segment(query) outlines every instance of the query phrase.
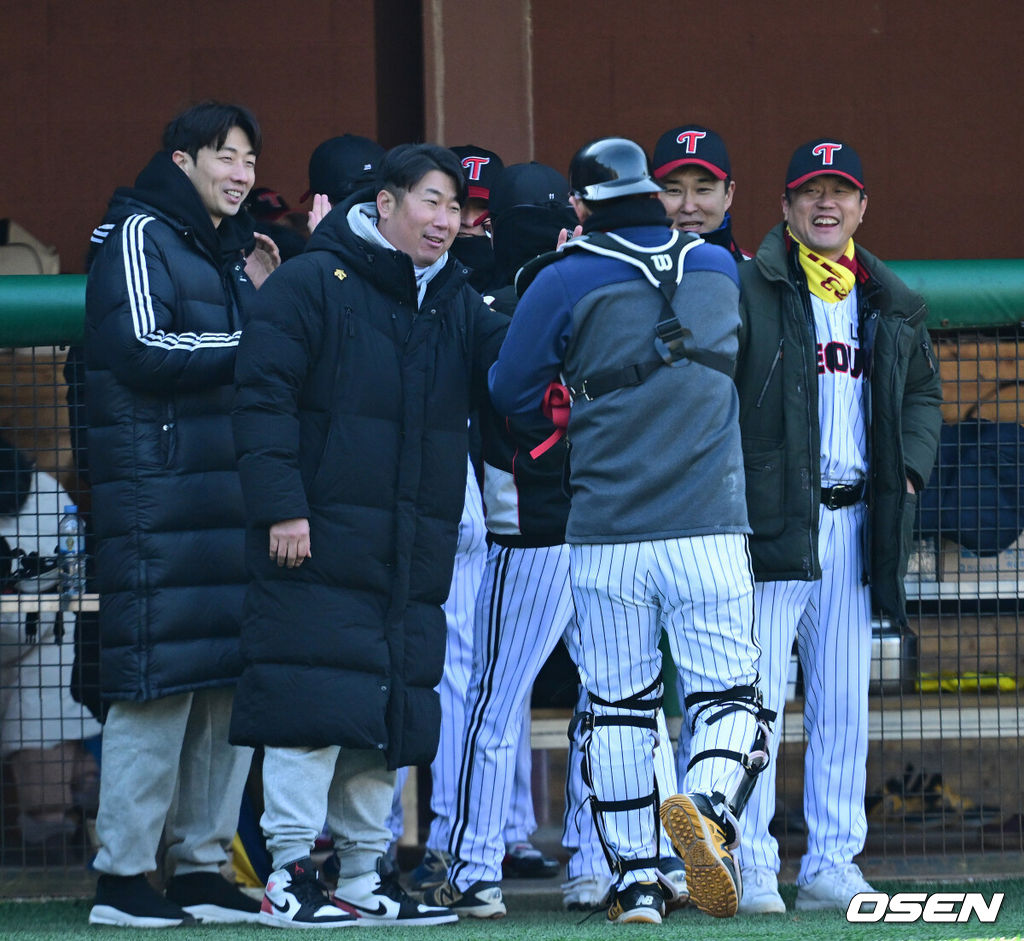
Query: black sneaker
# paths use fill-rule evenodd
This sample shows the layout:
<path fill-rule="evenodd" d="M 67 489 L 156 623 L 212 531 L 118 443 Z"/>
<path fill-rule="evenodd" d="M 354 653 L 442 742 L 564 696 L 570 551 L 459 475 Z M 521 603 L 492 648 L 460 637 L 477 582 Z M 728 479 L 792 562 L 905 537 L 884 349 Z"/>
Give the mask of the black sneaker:
<path fill-rule="evenodd" d="M 521 841 L 509 845 L 502 862 L 502 874 L 504 878 L 550 878 L 558 875 L 561 869 L 561 865 L 558 860 L 546 856 L 528 841 Z"/>
<path fill-rule="evenodd" d="M 447 881 L 440 886 L 426 891 L 422 897 L 426 906 L 447 908 L 458 914 L 480 919 L 502 918 L 507 914 L 500 886 L 493 882 L 478 881 L 469 886 L 466 890 L 460 890 Z"/>
<path fill-rule="evenodd" d="M 380 857 L 374 870 L 349 878 L 339 877 L 337 887 L 333 894 L 334 901 L 358 915 L 362 924 L 414 925 L 428 926 L 456 922 L 459 916 L 449 908 L 441 906 L 432 906 L 416 901 L 408 895 L 399 883 L 397 871 L 386 857 Z"/>
<path fill-rule="evenodd" d="M 259 923 L 273 927 L 294 928 L 336 928 L 359 924 L 357 916 L 333 903 L 326 889 L 319 881 L 317 872 L 310 859 L 306 857 L 273 872 L 268 879 L 262 904 L 258 919 Z"/>
<path fill-rule="evenodd" d="M 689 901 L 689 893 L 686 880 L 685 866 L 682 860 L 675 856 L 664 856 L 659 859 L 659 882 L 663 890 L 667 913 L 685 907 Z"/>
<path fill-rule="evenodd" d="M 259 920 L 260 902 L 247 895 L 216 872 L 193 872 L 172 877 L 166 885 L 166 897 L 179 905 L 201 923 L 223 924 L 245 922 L 254 923 Z"/>
<path fill-rule="evenodd" d="M 98 880 L 95 900 L 89 915 L 89 924 L 125 927 L 156 928 L 195 925 L 195 919 L 174 902 L 166 899 L 153 888 L 144 874 L 132 876 L 120 876 L 101 874 Z"/>
<path fill-rule="evenodd" d="M 616 896 L 607 913 L 608 920 L 617 923 L 638 923 L 661 924 L 664 912 L 664 897 L 662 887 L 656 882 L 638 882 L 616 892 Z"/>

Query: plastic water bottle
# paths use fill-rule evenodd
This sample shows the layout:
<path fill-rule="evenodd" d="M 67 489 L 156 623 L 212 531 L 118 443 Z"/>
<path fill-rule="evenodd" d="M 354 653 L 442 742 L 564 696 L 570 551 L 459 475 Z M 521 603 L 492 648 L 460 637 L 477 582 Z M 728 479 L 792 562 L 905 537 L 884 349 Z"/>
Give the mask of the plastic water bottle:
<path fill-rule="evenodd" d="M 60 572 L 60 606 L 62 610 L 70 610 L 81 597 L 85 590 L 85 550 L 84 525 L 77 512 L 77 505 L 66 505 L 58 523 Z"/>

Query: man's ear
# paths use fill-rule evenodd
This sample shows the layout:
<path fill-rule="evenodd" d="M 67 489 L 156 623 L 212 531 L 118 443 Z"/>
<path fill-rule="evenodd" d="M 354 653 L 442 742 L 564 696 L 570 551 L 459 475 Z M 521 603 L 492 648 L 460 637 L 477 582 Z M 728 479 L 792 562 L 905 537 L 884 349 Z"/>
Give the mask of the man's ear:
<path fill-rule="evenodd" d="M 177 150 L 172 153 L 172 159 L 175 164 L 184 171 L 188 173 L 194 164 L 194 162 L 191 157 L 187 152 Z"/>
<path fill-rule="evenodd" d="M 386 219 L 393 213 L 396 203 L 395 196 L 388 189 L 383 189 L 378 192 L 376 199 L 376 203 L 378 211 L 378 215 L 380 219 Z"/>

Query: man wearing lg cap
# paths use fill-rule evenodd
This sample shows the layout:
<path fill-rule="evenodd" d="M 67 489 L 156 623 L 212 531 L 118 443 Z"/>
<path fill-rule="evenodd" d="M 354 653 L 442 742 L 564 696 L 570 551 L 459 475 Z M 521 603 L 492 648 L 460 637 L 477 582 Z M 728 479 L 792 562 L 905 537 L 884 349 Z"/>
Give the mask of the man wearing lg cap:
<path fill-rule="evenodd" d="M 748 752 L 762 736 L 751 632 L 752 582 L 746 546 L 747 516 L 744 495 L 736 391 L 731 378 L 739 328 L 737 267 L 726 251 L 670 230 L 643 149 L 624 138 L 603 138 L 579 150 L 569 168 L 571 200 L 584 234 L 522 272 L 516 286 L 527 286 L 489 379 L 496 409 L 514 417 L 537 411 L 551 382 L 562 375 L 573 396 L 569 419 L 571 501 L 566 530 L 577 624 L 566 638 L 593 707 L 579 718 L 585 728 L 584 758 L 595 795 L 592 808 L 618 881 L 608 920 L 659 923 L 663 914 L 653 758 L 656 718 L 662 699 L 660 635 L 666 629 L 676 666 L 684 676 L 696 759 L 679 793 L 663 801 L 660 814 L 675 848 L 684 859 L 691 901 L 716 917 L 734 915 L 740 890 L 731 855 L 738 813 L 749 792 Z"/>
<path fill-rule="evenodd" d="M 736 245 L 732 235 L 729 209 L 732 203 L 735 189 L 728 152 L 722 139 L 717 133 L 703 126 L 692 124 L 675 128 L 664 133 L 656 143 L 653 159 L 654 176 L 664 189 L 660 197 L 674 228 L 698 234 L 706 241 L 726 248 L 738 262 L 746 257 Z"/>
<path fill-rule="evenodd" d="M 491 228 L 488 205 L 492 189 L 503 168 L 503 162 L 496 153 L 474 145 L 463 145 L 450 148 L 457 156 L 463 168 L 468 190 L 468 198 L 463 206 L 459 234 L 452 248 L 454 256 L 471 268 L 470 283 L 477 291 L 484 292 L 500 286 L 496 279 L 494 255 L 491 240 Z"/>
<path fill-rule="evenodd" d="M 743 327 L 737 373 L 755 580 L 755 628 L 763 651 L 759 663 L 768 709 L 783 708 L 790 650 L 796 637 L 804 675 L 806 740 L 804 802 L 809 841 L 798 873 L 797 909 L 846 908 L 854 894 L 873 891 L 852 859 L 862 851 L 867 830 L 864 806 L 872 604 L 905 625 L 903 581 L 919 488 L 929 477 L 939 439 L 941 390 L 925 327 L 925 305 L 883 263 L 852 241 L 868 206 L 861 161 L 851 146 L 834 138 L 821 138 L 796 148 L 788 168 L 782 200 L 783 221 L 767 234 L 752 263 L 740 266 Z M 745 889 L 740 911 L 765 913 L 786 911 L 777 889 L 778 845 L 767 829 L 775 808 L 775 780 L 769 774 L 756 790 L 741 824 L 740 861 Z"/>

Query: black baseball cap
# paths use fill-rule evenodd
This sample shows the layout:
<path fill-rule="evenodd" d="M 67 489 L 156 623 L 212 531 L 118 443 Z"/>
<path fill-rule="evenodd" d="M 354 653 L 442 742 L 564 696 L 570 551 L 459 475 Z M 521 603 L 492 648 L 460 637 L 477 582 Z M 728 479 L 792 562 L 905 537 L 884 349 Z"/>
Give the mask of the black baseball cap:
<path fill-rule="evenodd" d="M 278 192 L 268 187 L 255 187 L 248 195 L 245 206 L 252 218 L 259 221 L 274 222 L 288 213 L 290 208 L 287 203 Z"/>
<path fill-rule="evenodd" d="M 468 187 L 468 197 L 489 201 L 492 188 L 504 167 L 503 161 L 496 153 L 476 145 L 462 145 L 449 148 L 458 158 L 463 168 L 464 177 Z"/>
<path fill-rule="evenodd" d="M 315 148 L 309 160 L 309 189 L 300 200 L 304 201 L 314 194 L 326 194 L 333 205 L 342 201 L 357 189 L 372 182 L 381 159 L 385 153 L 384 147 L 375 142 L 359 135 L 345 134 L 324 141 Z"/>
<path fill-rule="evenodd" d="M 708 169 L 717 179 L 724 180 L 731 177 L 731 166 L 727 150 L 723 140 L 717 133 L 700 125 L 690 124 L 667 131 L 658 140 L 653 154 L 654 177 L 658 180 L 682 165 L 697 165 Z"/>
<path fill-rule="evenodd" d="M 793 154 L 786 175 L 786 189 L 794 189 L 813 177 L 821 175 L 836 175 L 848 179 L 860 189 L 864 189 L 864 177 L 859 156 L 851 146 L 833 138 L 820 138 L 799 146 Z"/>
<path fill-rule="evenodd" d="M 568 199 L 568 183 L 565 177 L 552 167 L 536 162 L 512 164 L 503 170 L 491 191 L 489 206 L 490 214 L 494 219 L 514 208 L 528 207 L 572 211 Z"/>

